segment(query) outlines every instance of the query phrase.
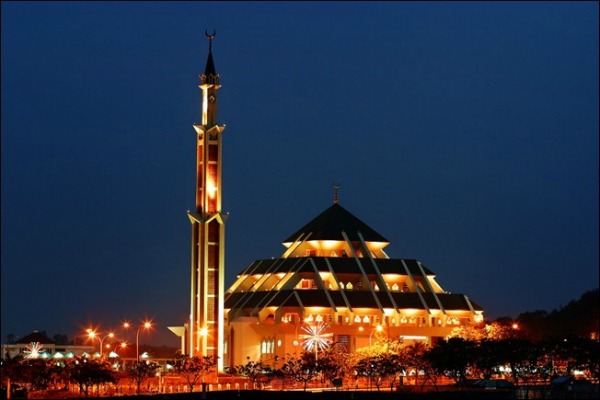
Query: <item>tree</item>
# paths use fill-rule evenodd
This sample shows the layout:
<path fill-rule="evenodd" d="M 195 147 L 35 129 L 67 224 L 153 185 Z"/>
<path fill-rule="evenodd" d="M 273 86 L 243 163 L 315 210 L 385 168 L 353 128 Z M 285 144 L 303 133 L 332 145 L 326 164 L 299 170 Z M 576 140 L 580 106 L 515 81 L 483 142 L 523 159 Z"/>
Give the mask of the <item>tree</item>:
<path fill-rule="evenodd" d="M 84 397 L 88 397 L 90 387 L 97 385 L 116 381 L 115 377 L 109 363 L 89 359 L 82 357 L 76 357 L 65 362 L 64 367 L 69 380 L 79 385 L 80 392 L 84 393 Z"/>
<path fill-rule="evenodd" d="M 52 378 L 53 372 L 50 365 L 44 360 L 39 358 L 35 358 L 29 359 L 18 356 L 11 359 L 4 360 L 2 363 L 2 378 L 8 380 L 12 383 L 16 383 L 21 385 L 29 391 L 45 389 L 48 385 Z"/>
<path fill-rule="evenodd" d="M 467 370 L 471 362 L 471 355 L 475 346 L 475 342 L 455 337 L 447 340 L 438 342 L 435 346 L 427 350 L 423 356 L 438 373 L 442 373 L 452 378 L 459 385 L 465 385 Z"/>
<path fill-rule="evenodd" d="M 320 371 L 315 354 L 311 352 L 305 352 L 300 358 L 288 357 L 282 367 L 281 370 L 284 375 L 292 379 L 303 383 L 304 392 L 306 391 L 308 382 L 312 380 Z"/>
<path fill-rule="evenodd" d="M 350 355 L 345 345 L 336 342 L 320 354 L 318 362 L 320 371 L 323 375 L 323 379 L 327 380 L 333 384 L 334 379 L 343 379 L 347 373 L 351 370 L 350 359 Z"/>
<path fill-rule="evenodd" d="M 267 373 L 272 373 L 272 369 L 267 365 L 260 361 L 257 362 L 250 360 L 250 357 L 247 357 L 247 363 L 242 365 L 234 366 L 232 373 L 244 376 L 250 379 L 252 383 L 252 387 L 255 388 L 258 382 L 264 380 L 262 379 Z"/>
<path fill-rule="evenodd" d="M 188 385 L 190 392 L 193 392 L 194 387 L 200 379 L 204 380 L 204 377 L 208 374 L 214 372 L 216 364 L 216 358 L 210 356 L 196 357 L 196 356 L 189 358 L 185 356 L 182 356 L 169 363 L 173 366 L 173 370 L 185 379 Z"/>
<path fill-rule="evenodd" d="M 365 357 L 359 360 L 355 366 L 356 374 L 368 377 L 370 382 L 374 383 L 379 391 L 385 379 L 392 377 L 390 385 L 392 389 L 397 375 L 405 370 L 401 362 L 401 357 L 397 354 L 389 354 L 386 353 L 377 355 Z"/>
<path fill-rule="evenodd" d="M 160 365 L 146 360 L 147 361 L 137 361 L 127 366 L 126 369 L 127 374 L 132 381 L 136 383 L 137 390 L 137 394 L 141 393 L 140 392 L 140 387 L 143 382 L 149 378 L 155 375 L 157 370 L 160 369 Z"/>
<path fill-rule="evenodd" d="M 476 371 L 473 375 L 479 374 L 482 379 L 491 379 L 492 375 L 497 372 L 497 368 L 502 364 L 502 342 L 497 340 L 484 339 L 475 344 L 472 355 L 473 363 Z"/>
<path fill-rule="evenodd" d="M 69 339 L 67 335 L 61 334 L 55 334 L 52 338 L 57 345 L 68 345 L 69 343 Z"/>

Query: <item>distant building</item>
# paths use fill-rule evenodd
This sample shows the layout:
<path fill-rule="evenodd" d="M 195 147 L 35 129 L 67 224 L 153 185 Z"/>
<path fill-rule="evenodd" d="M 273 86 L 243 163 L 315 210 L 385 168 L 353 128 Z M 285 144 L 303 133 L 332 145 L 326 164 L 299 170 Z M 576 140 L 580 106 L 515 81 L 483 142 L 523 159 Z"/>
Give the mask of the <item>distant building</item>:
<path fill-rule="evenodd" d="M 282 243 L 287 248 L 279 258 L 256 261 L 239 273 L 238 278 L 228 290 L 224 292 L 224 234 L 226 215 L 221 214 L 222 165 L 222 133 L 225 127 L 217 123 L 217 93 L 221 86 L 212 55 L 212 36 L 208 34 L 210 42 L 205 72 L 201 75 L 202 105 L 202 124 L 193 125 L 197 133 L 196 192 L 196 211 L 187 213 L 192 224 L 190 319 L 184 326 L 169 328 L 182 338 L 182 353 L 189 355 L 218 355 L 218 368 L 246 363 L 247 358 L 272 363 L 288 354 L 301 355 L 304 340 L 313 333 L 305 332 L 311 325 L 336 343 L 344 345 L 349 351 L 368 346 L 382 334 L 391 339 L 401 338 L 406 343 L 421 341 L 430 345 L 436 340 L 446 337 L 455 328 L 483 320 L 483 309 L 465 295 L 446 293 L 436 280 L 435 274 L 415 259 L 390 259 L 383 249 L 390 243 L 384 237 L 339 205 L 336 186 L 333 204 Z"/>
<path fill-rule="evenodd" d="M 45 358 L 52 358 L 70 355 L 78 356 L 84 353 L 91 354 L 94 352 L 94 346 L 86 345 L 68 345 L 56 344 L 56 342 L 38 331 L 33 331 L 32 333 L 18 340 L 13 344 L 2 344 L 2 359 L 13 358 L 20 355 L 25 357 L 29 355 L 33 352 L 37 354 L 36 357 Z"/>

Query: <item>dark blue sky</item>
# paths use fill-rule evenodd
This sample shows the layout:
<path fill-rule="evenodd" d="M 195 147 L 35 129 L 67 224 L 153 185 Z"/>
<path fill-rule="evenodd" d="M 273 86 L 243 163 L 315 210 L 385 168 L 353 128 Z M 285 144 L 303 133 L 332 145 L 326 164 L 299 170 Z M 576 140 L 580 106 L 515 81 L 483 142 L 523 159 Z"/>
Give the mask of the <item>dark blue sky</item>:
<path fill-rule="evenodd" d="M 598 285 L 598 75 L 598 2 L 285 3 L 123 2 L 41 3 L 2 2 L 2 219 L 2 340 L 8 332 L 22 337 L 34 329 L 74 336 L 90 322 L 107 330 L 125 319 L 137 321 L 150 316 L 159 324 L 150 337 L 156 343 L 179 344 L 165 326 L 181 325 L 189 315 L 190 224 L 185 212 L 194 208 L 195 123 L 200 121 L 199 75 L 204 69 L 208 45 L 203 31 L 215 27 L 214 58 L 221 80 L 219 119 L 224 124 L 223 209 L 231 214 L 226 227 L 226 284 L 255 259 L 277 257 L 284 251 L 281 241 L 332 204 L 332 182 L 341 182 L 339 203 L 389 240 L 388 254 L 395 258 L 416 258 L 433 271 L 444 290 L 465 294 L 485 308 L 488 319 L 529 311 L 558 308 Z"/>

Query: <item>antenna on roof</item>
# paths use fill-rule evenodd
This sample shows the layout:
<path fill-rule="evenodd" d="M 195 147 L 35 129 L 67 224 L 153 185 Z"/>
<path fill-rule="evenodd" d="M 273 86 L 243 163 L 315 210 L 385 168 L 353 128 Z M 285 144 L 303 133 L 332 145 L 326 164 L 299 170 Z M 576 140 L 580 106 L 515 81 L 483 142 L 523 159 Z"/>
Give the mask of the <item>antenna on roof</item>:
<path fill-rule="evenodd" d="M 334 204 L 337 204 L 338 202 L 338 190 L 340 186 L 340 184 L 338 183 L 333 183 L 334 193 Z"/>

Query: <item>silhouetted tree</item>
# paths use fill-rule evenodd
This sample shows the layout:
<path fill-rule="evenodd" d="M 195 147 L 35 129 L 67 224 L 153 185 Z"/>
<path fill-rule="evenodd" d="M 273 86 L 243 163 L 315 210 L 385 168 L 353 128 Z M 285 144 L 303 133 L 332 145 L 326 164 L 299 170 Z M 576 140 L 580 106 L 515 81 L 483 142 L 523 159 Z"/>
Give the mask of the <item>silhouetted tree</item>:
<path fill-rule="evenodd" d="M 475 347 L 475 342 L 470 341 L 459 338 L 451 338 L 446 341 L 440 341 L 433 347 L 427 350 L 422 356 L 430 363 L 434 370 L 451 378 L 459 385 L 464 385 L 466 378 L 466 371 L 472 361 L 471 356 Z"/>
<path fill-rule="evenodd" d="M 182 356 L 170 362 L 169 363 L 173 366 L 173 370 L 185 379 L 188 385 L 190 392 L 193 392 L 194 387 L 198 381 L 214 371 L 216 366 L 216 358 L 210 356 L 196 357 L 196 356 L 189 358 L 185 356 Z"/>
<path fill-rule="evenodd" d="M 87 398 L 89 393 L 89 389 L 95 385 L 115 382 L 115 377 L 109 363 L 82 357 L 75 357 L 75 358 L 67 360 L 64 367 L 70 381 L 78 384 L 80 390 Z"/>
<path fill-rule="evenodd" d="M 136 384 L 137 390 L 137 394 L 139 394 L 141 385 L 144 381 L 151 377 L 156 375 L 156 371 L 161 367 L 157 364 L 146 360 L 144 361 L 136 361 L 131 364 L 126 366 L 126 372 L 130 379 Z"/>
<path fill-rule="evenodd" d="M 317 360 L 314 353 L 310 352 L 305 352 L 300 358 L 288 357 L 285 361 L 281 369 L 284 375 L 292 379 L 303 383 L 304 392 L 306 390 L 308 382 L 315 378 L 318 374 L 320 372 Z"/>

